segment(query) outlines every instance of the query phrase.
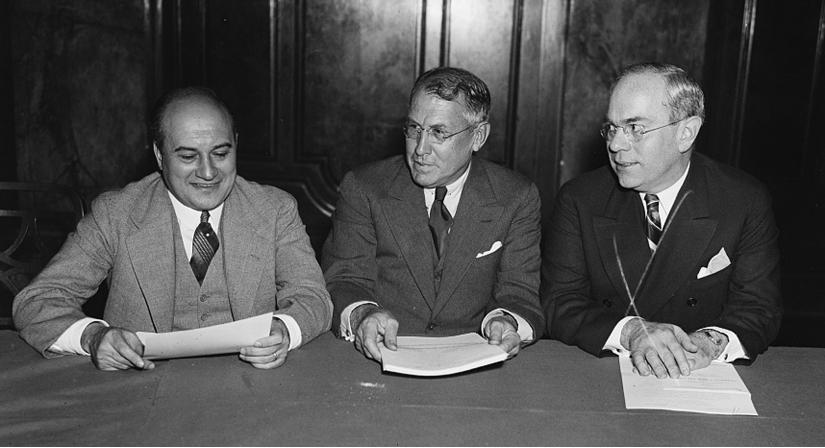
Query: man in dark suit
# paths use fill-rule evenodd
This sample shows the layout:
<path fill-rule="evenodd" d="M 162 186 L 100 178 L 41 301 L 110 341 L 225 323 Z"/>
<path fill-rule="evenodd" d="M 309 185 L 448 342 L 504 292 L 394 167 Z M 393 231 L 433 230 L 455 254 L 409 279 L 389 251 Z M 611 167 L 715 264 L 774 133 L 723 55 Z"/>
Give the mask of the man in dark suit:
<path fill-rule="evenodd" d="M 273 311 L 270 335 L 241 350 L 240 358 L 258 368 L 273 368 L 285 363 L 287 352 L 327 330 L 331 320 L 331 303 L 293 197 L 281 190 L 247 181 L 236 175 L 237 137 L 229 110 L 209 89 L 187 88 L 171 92 L 160 103 L 152 123 L 154 151 L 160 170 L 116 192 L 102 194 L 48 266 L 16 297 L 13 306 L 15 324 L 23 338 L 46 357 L 68 354 L 91 355 L 94 365 L 103 370 L 150 369 L 155 365 L 142 357 L 143 347 L 135 331 L 164 332 L 210 326 Z M 80 307 L 108 277 L 109 293 L 102 321 L 85 316 Z"/>
<path fill-rule="evenodd" d="M 568 182 L 559 193 L 548 230 L 542 269 L 542 297 L 551 336 L 597 355 L 603 351 L 628 352 L 639 374 L 676 377 L 708 365 L 711 360 L 749 359 L 764 351 L 776 335 L 781 319 L 777 233 L 767 190 L 750 176 L 692 151 L 704 117 L 704 97 L 700 86 L 680 68 L 663 64 L 639 64 L 625 68 L 612 87 L 606 122 L 601 131 L 607 143 L 609 165 Z"/>
<path fill-rule="evenodd" d="M 545 326 L 538 298 L 540 254 L 540 203 L 536 186 L 517 173 L 473 156 L 484 144 L 491 130 L 487 117 L 491 99 L 486 83 L 465 70 L 444 67 L 425 72 L 412 87 L 405 129 L 407 157 L 397 156 L 368 165 L 347 174 L 341 185 L 341 195 L 333 219 L 333 228 L 324 246 L 322 264 L 334 306 L 333 327 L 369 358 L 381 360 L 379 344 L 395 350 L 397 334 L 450 335 L 476 331 L 514 355 L 522 343 L 538 339 Z"/>

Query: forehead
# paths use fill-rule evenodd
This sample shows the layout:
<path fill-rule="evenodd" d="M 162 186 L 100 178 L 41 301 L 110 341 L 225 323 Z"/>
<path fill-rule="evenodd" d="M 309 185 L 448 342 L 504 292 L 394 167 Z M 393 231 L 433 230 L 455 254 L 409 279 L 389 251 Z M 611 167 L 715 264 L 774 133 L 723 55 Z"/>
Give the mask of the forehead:
<path fill-rule="evenodd" d="M 670 112 L 666 103 L 666 97 L 665 80 L 661 75 L 648 73 L 630 75 L 619 81 L 611 95 L 608 108 L 607 119 L 615 123 L 638 120 L 648 120 L 653 121 L 667 118 Z"/>
<path fill-rule="evenodd" d="M 183 138 L 205 134 L 210 134 L 218 138 L 232 139 L 232 130 L 231 118 L 221 107 L 208 99 L 196 97 L 191 97 L 176 101 L 169 105 L 163 116 L 163 129 L 168 138 Z"/>
<path fill-rule="evenodd" d="M 420 91 L 413 98 L 408 113 L 409 118 L 421 124 L 429 124 L 448 123 L 458 121 L 466 120 L 466 116 L 469 112 L 464 105 L 463 96 L 459 95 L 455 100 L 449 101 L 441 98 L 435 95 Z"/>

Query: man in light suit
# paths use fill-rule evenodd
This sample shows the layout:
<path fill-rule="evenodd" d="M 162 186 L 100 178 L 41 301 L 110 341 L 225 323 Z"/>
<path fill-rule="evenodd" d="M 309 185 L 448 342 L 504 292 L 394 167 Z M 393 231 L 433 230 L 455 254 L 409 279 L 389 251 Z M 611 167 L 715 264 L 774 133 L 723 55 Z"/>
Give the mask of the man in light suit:
<path fill-rule="evenodd" d="M 678 67 L 657 63 L 632 65 L 622 72 L 612 87 L 606 123 L 600 131 L 607 142 L 609 165 L 568 182 L 559 193 L 549 226 L 542 268 L 542 296 L 551 336 L 597 355 L 608 349 L 620 354 L 628 351 L 634 366 L 641 375 L 655 374 L 658 378 L 685 376 L 717 359 L 725 361 L 753 357 L 764 351 L 777 334 L 781 318 L 778 239 L 768 192 L 759 182 L 742 172 L 692 152 L 704 118 L 704 95 L 699 85 Z"/>
<path fill-rule="evenodd" d="M 330 328 L 331 303 L 293 197 L 283 191 L 244 180 L 236 174 L 237 137 L 229 109 L 209 89 L 187 88 L 171 92 L 160 102 L 152 124 L 154 151 L 160 170 L 116 192 L 105 193 L 94 201 L 90 214 L 84 217 L 46 268 L 14 299 L 13 317 L 22 337 L 46 357 L 68 354 L 90 355 L 95 365 L 102 370 L 151 369 L 155 364 L 142 357 L 143 349 L 135 331 L 164 332 L 210 326 L 274 311 L 270 335 L 241 350 L 239 358 L 259 368 L 274 368 L 284 363 L 288 352 Z M 103 320 L 88 318 L 80 308 L 106 278 L 110 286 Z"/>
<path fill-rule="evenodd" d="M 404 132 L 406 137 L 406 157 L 396 156 L 347 173 L 341 185 L 341 195 L 333 219 L 333 228 L 324 246 L 322 264 L 334 306 L 333 327 L 367 357 L 381 361 L 380 344 L 394 351 L 398 334 L 440 336 L 477 331 L 512 355 L 518 352 L 520 345 L 540 337 L 544 324 L 538 297 L 540 253 L 540 204 L 536 186 L 519 174 L 472 155 L 482 148 L 491 130 L 487 118 L 491 98 L 486 84 L 470 72 L 455 68 L 436 68 L 421 75 L 412 88 Z"/>

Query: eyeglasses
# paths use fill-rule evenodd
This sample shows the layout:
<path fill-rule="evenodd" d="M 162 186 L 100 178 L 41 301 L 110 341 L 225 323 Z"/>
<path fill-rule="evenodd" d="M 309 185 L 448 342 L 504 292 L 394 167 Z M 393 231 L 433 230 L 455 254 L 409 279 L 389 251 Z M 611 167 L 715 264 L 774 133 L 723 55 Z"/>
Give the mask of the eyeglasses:
<path fill-rule="evenodd" d="M 641 141 L 645 134 L 676 124 L 684 120 L 689 117 L 686 117 L 672 122 L 652 129 L 646 130 L 643 125 L 636 123 L 631 123 L 621 127 L 611 123 L 604 123 L 600 130 L 600 135 L 609 143 L 614 139 L 619 129 L 621 129 L 627 139 L 635 143 Z"/>
<path fill-rule="evenodd" d="M 476 124 L 472 124 L 461 130 L 453 133 L 449 133 L 446 131 L 441 129 L 431 128 L 425 129 L 417 124 L 413 123 L 408 123 L 403 126 L 403 131 L 407 139 L 419 141 L 423 132 L 426 132 L 434 142 L 439 144 L 443 143 L 448 139 L 480 125 L 482 123 Z"/>

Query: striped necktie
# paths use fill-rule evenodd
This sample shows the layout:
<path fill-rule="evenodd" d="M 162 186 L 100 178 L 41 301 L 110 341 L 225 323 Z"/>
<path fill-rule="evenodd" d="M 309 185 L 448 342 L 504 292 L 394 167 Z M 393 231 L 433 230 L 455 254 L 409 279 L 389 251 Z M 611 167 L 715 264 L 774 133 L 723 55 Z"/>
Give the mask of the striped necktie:
<path fill-rule="evenodd" d="M 659 210 L 659 197 L 653 194 L 645 194 L 644 199 L 646 206 L 646 234 L 648 239 L 654 248 L 657 247 L 662 235 L 662 225 Z"/>
<path fill-rule="evenodd" d="M 210 216 L 207 211 L 203 211 L 201 215 L 201 221 L 194 233 L 192 248 L 192 257 L 190 261 L 190 265 L 199 284 L 201 284 L 205 276 L 212 258 L 219 247 L 219 242 L 216 235 L 208 221 Z"/>
<path fill-rule="evenodd" d="M 429 225 L 436 251 L 440 260 L 444 256 L 446 249 L 446 243 L 449 230 L 453 222 L 453 218 L 443 201 L 447 193 L 447 189 L 444 185 L 436 188 L 435 195 L 435 199 L 431 207 L 429 219 Z"/>

